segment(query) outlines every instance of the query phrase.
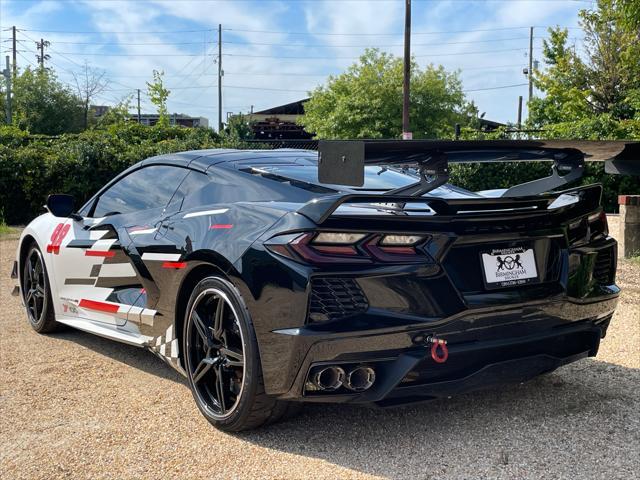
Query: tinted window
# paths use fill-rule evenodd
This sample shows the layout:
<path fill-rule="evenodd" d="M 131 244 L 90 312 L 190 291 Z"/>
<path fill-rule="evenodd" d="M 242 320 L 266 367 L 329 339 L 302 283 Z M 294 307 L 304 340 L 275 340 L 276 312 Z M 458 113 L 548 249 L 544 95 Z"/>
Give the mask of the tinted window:
<path fill-rule="evenodd" d="M 120 180 L 101 195 L 98 200 L 93 215 L 98 218 L 110 213 L 128 213 L 166 206 L 177 187 L 185 176 L 188 170 L 177 167 L 158 165 L 152 165 L 135 171 Z"/>
<path fill-rule="evenodd" d="M 174 194 L 166 210 L 166 213 L 173 213 L 181 210 L 199 206 L 202 202 L 199 201 L 197 196 L 191 196 L 200 190 L 206 185 L 210 183 L 211 179 L 204 173 L 194 171 L 190 171 L 188 175 L 184 179 L 177 190 Z"/>
<path fill-rule="evenodd" d="M 365 177 L 363 189 L 378 190 L 386 190 L 401 187 L 415 183 L 419 180 L 417 177 L 396 171 L 376 166 L 367 166 L 365 169 Z M 313 184 L 319 184 L 318 177 L 318 170 L 316 166 L 284 165 L 267 165 L 253 167 L 259 170 L 306 182 Z"/>

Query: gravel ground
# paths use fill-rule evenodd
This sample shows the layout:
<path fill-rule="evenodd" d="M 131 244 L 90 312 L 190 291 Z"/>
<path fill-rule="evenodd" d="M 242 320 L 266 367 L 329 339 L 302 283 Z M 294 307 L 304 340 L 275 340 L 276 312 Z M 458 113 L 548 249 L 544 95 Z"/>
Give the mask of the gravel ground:
<path fill-rule="evenodd" d="M 297 418 L 259 431 L 233 435 L 222 433 L 211 427 L 198 412 L 185 381 L 150 353 L 76 331 L 43 336 L 31 331 L 18 300 L 10 295 L 9 271 L 16 245 L 15 239 L 0 240 L 0 479 L 33 478 L 391 478 L 640 478 L 640 264 L 620 261 L 618 282 L 623 288 L 620 304 L 597 358 L 583 360 L 525 384 L 456 397 L 412 407 L 384 410 L 339 406 L 310 406 Z"/>

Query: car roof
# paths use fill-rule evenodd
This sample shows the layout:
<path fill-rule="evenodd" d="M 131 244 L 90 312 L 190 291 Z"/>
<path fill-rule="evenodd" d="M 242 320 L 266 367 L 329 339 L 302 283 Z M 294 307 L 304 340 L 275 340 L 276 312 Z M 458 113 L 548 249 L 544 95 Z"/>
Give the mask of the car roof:
<path fill-rule="evenodd" d="M 163 155 L 152 157 L 141 162 L 142 165 L 163 164 L 174 164 L 180 166 L 193 168 L 197 170 L 205 171 L 213 165 L 228 164 L 236 168 L 240 166 L 249 164 L 254 166 L 262 164 L 269 165 L 281 163 L 299 163 L 305 165 L 317 165 L 317 152 L 303 149 L 244 150 L 234 149 L 207 149 L 203 150 L 195 150 Z"/>

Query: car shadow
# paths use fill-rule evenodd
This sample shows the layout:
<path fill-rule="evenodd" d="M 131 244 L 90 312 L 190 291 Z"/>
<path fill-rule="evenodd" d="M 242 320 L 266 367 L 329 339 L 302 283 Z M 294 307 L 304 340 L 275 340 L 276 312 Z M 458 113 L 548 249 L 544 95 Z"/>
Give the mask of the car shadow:
<path fill-rule="evenodd" d="M 151 352 L 145 349 L 104 338 L 87 332 L 71 328 L 66 328 L 62 331 L 54 334 L 56 339 L 72 342 L 127 365 L 157 376 L 164 379 L 171 380 L 177 383 L 187 384 L 186 379 L 170 366 L 164 363 L 161 359 Z"/>
<path fill-rule="evenodd" d="M 245 440 L 265 448 L 312 457 L 364 473 L 393 478 L 480 478 L 493 477 L 502 470 L 505 478 L 523 478 L 529 468 L 537 467 L 540 473 L 529 475 L 537 479 L 542 472 L 550 472 L 550 479 L 569 474 L 569 478 L 599 478 L 612 460 L 620 462 L 620 449 L 627 449 L 629 459 L 640 446 L 639 434 L 628 426 L 629 420 L 636 422 L 640 404 L 636 389 L 640 384 L 640 370 L 588 359 L 525 383 L 461 395 L 457 397 L 390 409 L 378 409 L 345 405 L 308 405 L 298 417 L 263 429 L 238 434 Z"/>
<path fill-rule="evenodd" d="M 544 473 L 553 478 L 562 476 L 591 478 L 603 476 L 611 466 L 611 459 L 616 459 L 616 468 L 625 468 L 623 457 L 633 466 L 633 452 L 640 448 L 638 430 L 631 427 L 637 420 L 640 402 L 637 392 L 640 381 L 640 370 L 587 358 L 525 383 L 471 393 L 410 406 L 382 409 L 364 406 L 309 404 L 294 418 L 256 430 L 234 434 L 237 438 L 264 448 L 317 459 L 362 473 L 393 478 L 475 478 L 498 477 L 510 478 L 537 477 Z M 129 366 L 188 387 L 184 378 L 150 352 L 136 347 L 118 343 L 76 330 L 69 330 L 55 335 L 59 339 L 76 343 Z M 211 430 L 211 441 L 215 443 L 218 432 Z M 621 455 L 620 449 L 625 449 L 630 453 Z"/>

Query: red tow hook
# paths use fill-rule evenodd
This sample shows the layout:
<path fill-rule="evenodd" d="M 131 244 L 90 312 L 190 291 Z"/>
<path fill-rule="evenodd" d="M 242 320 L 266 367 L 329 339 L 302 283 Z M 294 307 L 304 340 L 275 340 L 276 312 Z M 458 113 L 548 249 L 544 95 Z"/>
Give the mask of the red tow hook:
<path fill-rule="evenodd" d="M 431 343 L 431 358 L 437 363 L 441 364 L 446 362 L 448 358 L 449 354 L 446 340 L 437 338 L 434 336 L 430 335 L 425 338 L 425 343 L 427 344 Z"/>

